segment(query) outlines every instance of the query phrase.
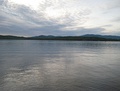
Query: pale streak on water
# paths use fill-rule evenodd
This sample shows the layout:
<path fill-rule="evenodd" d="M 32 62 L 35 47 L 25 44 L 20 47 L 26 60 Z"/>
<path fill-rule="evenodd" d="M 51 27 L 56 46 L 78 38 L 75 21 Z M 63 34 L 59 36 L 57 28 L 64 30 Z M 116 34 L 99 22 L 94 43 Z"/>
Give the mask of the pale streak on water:
<path fill-rule="evenodd" d="M 120 42 L 107 42 L 75 41 L 50 41 L 28 40 L 0 40 L 0 91 L 120 91 Z"/>

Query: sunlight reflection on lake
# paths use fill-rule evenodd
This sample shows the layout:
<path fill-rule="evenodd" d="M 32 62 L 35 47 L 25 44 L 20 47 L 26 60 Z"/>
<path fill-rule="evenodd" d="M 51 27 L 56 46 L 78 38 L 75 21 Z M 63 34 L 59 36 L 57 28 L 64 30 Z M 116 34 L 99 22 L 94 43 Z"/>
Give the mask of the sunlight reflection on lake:
<path fill-rule="evenodd" d="M 0 91 L 120 91 L 120 78 L 119 80 L 120 74 L 120 42 L 105 42 L 77 41 L 47 41 L 25 40 L 1 40 L 0 43 Z"/>

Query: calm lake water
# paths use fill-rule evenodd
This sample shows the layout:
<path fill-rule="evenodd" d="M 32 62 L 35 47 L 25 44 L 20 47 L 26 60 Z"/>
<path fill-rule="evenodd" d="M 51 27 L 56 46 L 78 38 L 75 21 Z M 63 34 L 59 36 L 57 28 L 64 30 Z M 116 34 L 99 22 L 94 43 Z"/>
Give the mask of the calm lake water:
<path fill-rule="evenodd" d="M 107 42 L 75 41 L 52 41 L 30 40 L 0 40 L 0 91 L 120 91 L 120 42 Z"/>

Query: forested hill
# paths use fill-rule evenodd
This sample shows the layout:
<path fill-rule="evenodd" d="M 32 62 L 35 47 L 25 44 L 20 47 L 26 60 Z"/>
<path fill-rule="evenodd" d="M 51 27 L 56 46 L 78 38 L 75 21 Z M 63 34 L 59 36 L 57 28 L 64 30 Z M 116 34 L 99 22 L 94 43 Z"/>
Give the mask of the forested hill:
<path fill-rule="evenodd" d="M 29 37 L 22 37 L 18 36 L 6 35 L 0 35 L 0 39 L 3 40 L 1 39 L 14 40 L 66 40 L 81 41 L 120 41 L 120 36 L 105 35 L 99 35 L 89 34 L 85 34 L 87 35 L 77 36 L 58 36 L 48 35 L 44 35 Z"/>
<path fill-rule="evenodd" d="M 11 39 L 9 40 L 14 39 L 26 39 L 26 37 L 15 36 L 11 35 L 0 35 L 0 39 Z"/>

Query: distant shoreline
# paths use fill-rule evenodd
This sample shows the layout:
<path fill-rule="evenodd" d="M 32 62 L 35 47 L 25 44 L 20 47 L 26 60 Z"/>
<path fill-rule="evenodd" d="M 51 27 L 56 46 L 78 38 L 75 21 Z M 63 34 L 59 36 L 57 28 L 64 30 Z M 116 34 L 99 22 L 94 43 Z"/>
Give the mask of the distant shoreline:
<path fill-rule="evenodd" d="M 57 36 L 47 35 L 49 36 L 43 35 L 31 37 L 22 37 L 18 36 L 6 35 L 0 35 L 0 40 L 58 40 L 73 41 L 120 41 L 120 36 L 105 35 L 100 35 L 86 34 L 88 35 L 76 36 Z"/>

